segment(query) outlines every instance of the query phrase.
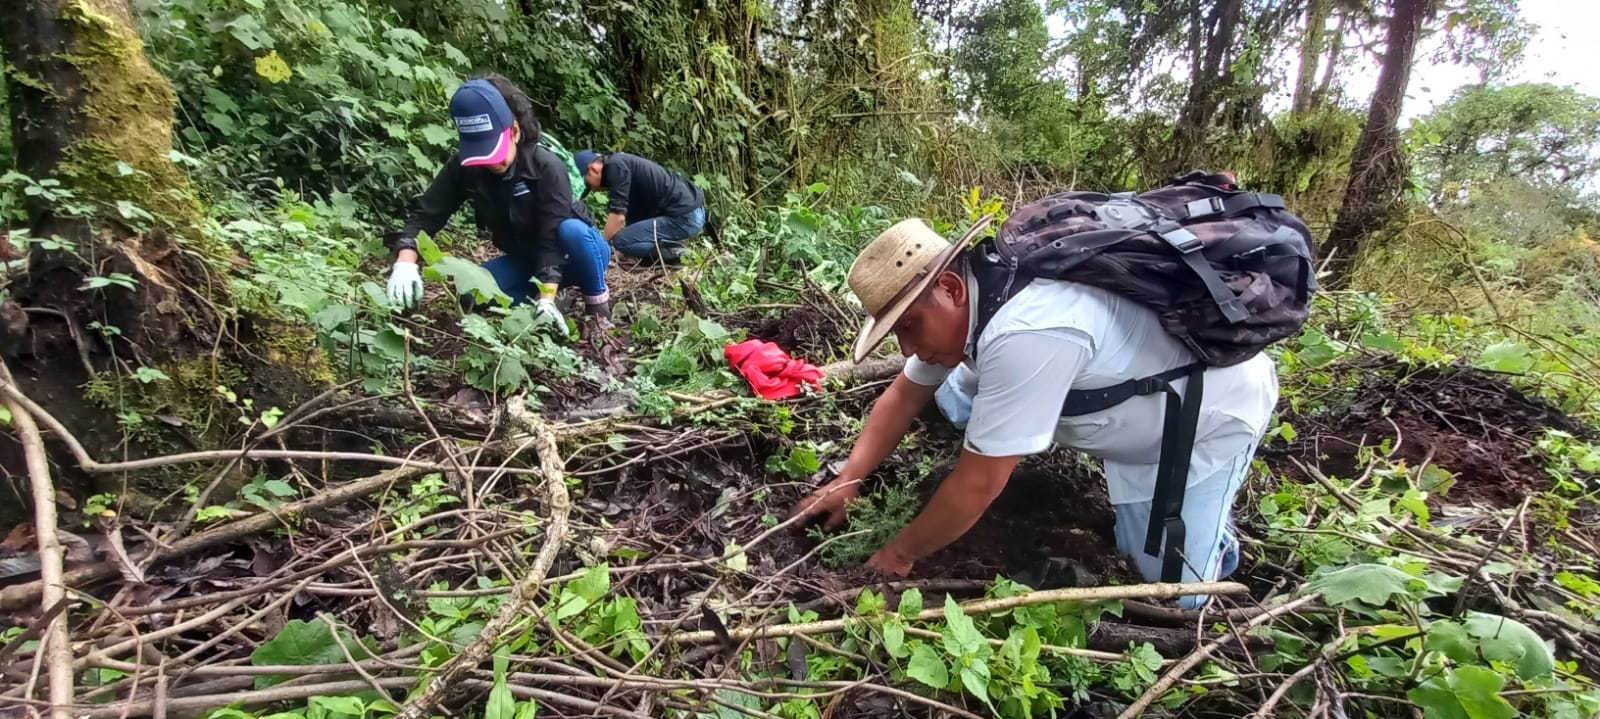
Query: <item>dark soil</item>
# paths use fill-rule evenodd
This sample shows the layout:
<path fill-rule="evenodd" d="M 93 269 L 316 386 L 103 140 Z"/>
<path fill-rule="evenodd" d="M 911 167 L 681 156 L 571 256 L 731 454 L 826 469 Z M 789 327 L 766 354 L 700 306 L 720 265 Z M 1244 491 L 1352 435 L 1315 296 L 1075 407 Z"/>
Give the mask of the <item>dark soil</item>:
<path fill-rule="evenodd" d="M 1501 377 L 1470 368 L 1428 369 L 1410 372 L 1402 365 L 1393 363 L 1371 367 L 1353 393 L 1351 404 L 1312 416 L 1287 416 L 1300 435 L 1290 447 L 1262 450 L 1269 462 L 1291 456 L 1319 465 L 1325 473 L 1346 477 L 1359 476 L 1358 453 L 1360 445 L 1376 446 L 1388 439 L 1396 458 L 1414 467 L 1424 462 L 1448 470 L 1456 476 L 1451 496 L 1456 503 L 1477 501 L 1499 507 L 1513 507 L 1551 485 L 1539 458 L 1530 453 L 1534 444 L 1547 427 L 1586 437 L 1590 430 L 1539 398 L 1527 396 Z M 1293 467 L 1277 467 L 1292 472 Z"/>
<path fill-rule="evenodd" d="M 840 340 L 831 320 L 821 312 L 808 307 L 800 307 L 783 311 L 780 315 L 750 325 L 749 336 L 777 344 L 792 355 L 818 363 L 824 363 L 834 354 Z"/>

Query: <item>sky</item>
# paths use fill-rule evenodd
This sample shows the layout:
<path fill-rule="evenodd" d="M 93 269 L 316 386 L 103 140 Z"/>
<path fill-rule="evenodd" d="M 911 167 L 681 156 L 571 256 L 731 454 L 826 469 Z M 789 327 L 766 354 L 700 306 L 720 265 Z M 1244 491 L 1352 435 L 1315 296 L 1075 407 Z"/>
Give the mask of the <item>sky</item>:
<path fill-rule="evenodd" d="M 1506 82 L 1548 82 L 1559 85 L 1570 85 L 1589 95 L 1600 96 L 1600 23 L 1600 0 L 1520 0 L 1520 14 L 1525 21 L 1536 27 L 1521 64 L 1508 74 Z M 1449 98 L 1456 87 L 1477 82 L 1477 73 L 1469 68 L 1434 62 L 1429 58 L 1438 43 L 1425 43 L 1418 50 L 1405 104 L 1402 109 L 1401 123 L 1426 114 Z M 1348 72 L 1342 83 L 1364 108 L 1367 95 L 1376 84 L 1380 59 L 1374 56 Z M 1276 111 L 1288 110 L 1292 86 L 1287 81 L 1267 98 L 1267 110 Z M 1291 46 L 1282 57 L 1284 78 L 1293 78 L 1297 75 L 1298 51 Z M 1060 14 L 1049 14 L 1047 23 L 1054 38 L 1063 38 L 1070 31 Z M 1381 41 L 1381 29 L 1373 39 Z"/>
<path fill-rule="evenodd" d="M 1559 85 L 1570 85 L 1589 95 L 1600 96 L 1600 39 L 1594 32 L 1600 29 L 1600 0 L 1521 0 L 1520 11 L 1524 20 L 1537 26 L 1522 63 L 1506 79 L 1511 82 L 1547 82 Z M 1477 82 L 1477 73 L 1467 68 L 1430 62 L 1419 49 L 1419 60 L 1413 72 L 1406 102 L 1402 110 L 1403 120 L 1427 114 L 1433 107 L 1447 100 L 1458 86 Z M 1352 74 L 1347 85 L 1353 89 L 1369 88 L 1376 83 L 1377 67 L 1377 62 Z"/>

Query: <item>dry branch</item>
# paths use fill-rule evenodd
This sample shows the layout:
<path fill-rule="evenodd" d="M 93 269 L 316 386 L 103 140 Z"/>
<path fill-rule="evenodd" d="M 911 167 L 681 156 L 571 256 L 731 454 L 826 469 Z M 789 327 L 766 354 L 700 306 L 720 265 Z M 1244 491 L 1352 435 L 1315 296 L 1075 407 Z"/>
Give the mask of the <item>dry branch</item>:
<path fill-rule="evenodd" d="M 523 423 L 535 438 L 540 471 L 550 507 L 550 518 L 546 525 L 544 542 L 527 574 L 517 583 L 515 590 L 473 640 L 426 682 L 422 690 L 396 715 L 394 719 L 422 719 L 427 716 L 450 689 L 453 682 L 488 658 L 503 635 L 516 623 L 522 620 L 530 605 L 534 602 L 567 534 L 571 504 L 566 488 L 562 462 L 558 456 L 555 437 L 543 422 L 532 418 L 524 418 Z"/>
<path fill-rule="evenodd" d="M 835 379 L 848 383 L 857 383 L 889 378 L 900 372 L 905 362 L 905 357 L 889 357 L 870 358 L 859 364 L 847 360 L 831 363 L 820 368 L 826 379 Z"/>
<path fill-rule="evenodd" d="M 1142 715 L 1151 704 L 1169 690 L 1188 672 L 1212 656 L 1218 649 L 1240 637 L 1249 629 L 1318 600 L 1321 594 L 1313 594 L 1290 602 L 1257 615 L 1233 631 L 1210 642 L 1177 662 L 1154 684 L 1120 714 L 1116 719 L 1134 719 Z"/>
<path fill-rule="evenodd" d="M 278 525 L 278 516 L 299 516 L 309 512 L 340 504 L 385 488 L 395 482 L 415 477 L 427 470 L 419 467 L 398 467 L 373 476 L 351 482 L 315 496 L 278 507 L 276 516 L 271 513 L 261 513 L 178 540 L 160 553 L 160 561 L 168 561 L 207 548 L 253 535 Z M 0 589 L 0 611 L 15 611 L 38 601 L 45 583 L 41 580 Z M 64 580 L 69 587 L 118 575 L 118 565 L 114 562 L 105 562 L 76 569 L 66 573 Z"/>
<path fill-rule="evenodd" d="M 1219 595 L 1244 594 L 1249 591 L 1244 585 L 1231 582 L 1198 582 L 1194 583 L 1154 584 L 1058 589 L 1027 593 L 1011 597 L 981 600 L 961 605 L 963 612 L 970 615 L 991 613 L 1028 605 L 1070 601 L 1092 601 L 1136 598 L 1167 599 L 1187 595 Z M 812 622 L 774 625 L 733 630 L 728 632 L 735 641 L 839 632 L 843 630 L 852 622 L 860 620 L 847 618 Z M 709 630 L 668 635 L 664 638 L 677 644 L 705 644 L 719 641 L 717 635 Z M 944 617 L 944 608 L 924 609 L 915 619 L 930 620 Z"/>
<path fill-rule="evenodd" d="M 57 533 L 56 494 L 50 474 L 43 441 L 38 428 L 30 415 L 18 402 L 8 400 L 7 404 L 22 445 L 33 497 L 35 524 L 40 560 L 42 607 L 57 607 L 65 600 L 66 586 L 64 581 L 63 552 Z M 48 667 L 49 692 L 52 719 L 70 719 L 73 715 L 68 707 L 74 695 L 73 684 L 72 651 L 69 641 L 68 612 L 62 611 L 51 617 L 44 633 L 44 649 Z M 8 385 L 12 382 L 9 369 L 0 361 L 0 381 Z"/>

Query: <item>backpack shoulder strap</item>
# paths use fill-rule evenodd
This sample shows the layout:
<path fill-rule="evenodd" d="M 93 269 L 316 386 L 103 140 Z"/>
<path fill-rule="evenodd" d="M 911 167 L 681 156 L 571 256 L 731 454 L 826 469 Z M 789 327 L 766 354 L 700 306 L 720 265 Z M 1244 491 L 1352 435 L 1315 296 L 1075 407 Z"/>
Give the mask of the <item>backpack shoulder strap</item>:
<path fill-rule="evenodd" d="M 977 293 L 977 316 L 973 326 L 973 335 L 969 338 L 974 347 L 989 323 L 1002 306 L 1031 282 L 1031 277 L 1019 271 L 1017 259 L 1004 257 L 995 248 L 992 241 L 986 241 L 975 246 L 968 251 L 968 266 L 976 282 L 969 290 Z"/>
<path fill-rule="evenodd" d="M 1078 416 L 1108 409 L 1136 396 L 1164 393 L 1166 398 L 1157 474 L 1144 550 L 1147 555 L 1163 557 L 1161 582 L 1181 582 L 1186 529 L 1182 516 L 1183 503 L 1203 396 L 1204 374 L 1208 365 L 1197 361 L 1159 374 L 1127 381 L 1104 389 L 1069 391 L 1062 412 L 1062 416 Z M 1171 385 L 1172 381 L 1187 378 L 1187 383 L 1181 394 Z"/>

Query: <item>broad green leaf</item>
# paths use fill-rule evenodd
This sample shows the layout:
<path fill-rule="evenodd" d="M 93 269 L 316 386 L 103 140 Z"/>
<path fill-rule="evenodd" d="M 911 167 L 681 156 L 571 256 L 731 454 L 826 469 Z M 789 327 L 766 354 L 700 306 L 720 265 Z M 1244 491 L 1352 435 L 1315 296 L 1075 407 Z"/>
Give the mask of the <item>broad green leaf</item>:
<path fill-rule="evenodd" d="M 493 683 L 485 705 L 483 719 L 514 719 L 515 705 L 515 699 L 507 685 L 506 677 L 509 661 L 507 656 L 503 653 L 496 653 L 493 659 Z"/>
<path fill-rule="evenodd" d="M 1528 626 L 1516 620 L 1488 613 L 1469 611 L 1466 616 L 1465 629 L 1478 643 L 1484 659 L 1505 662 L 1515 665 L 1520 678 L 1529 680 L 1550 675 L 1554 669 L 1554 657 L 1544 640 Z"/>
<path fill-rule="evenodd" d="M 1476 366 L 1498 372 L 1519 373 L 1527 372 L 1534 364 L 1527 345 L 1507 340 L 1486 347 L 1475 362 Z"/>
<path fill-rule="evenodd" d="M 1462 666 L 1429 679 L 1407 693 L 1407 698 L 1423 708 L 1426 719 L 1510 719 L 1518 713 L 1499 693 L 1505 684 L 1504 679 L 1492 670 L 1477 666 Z"/>
<path fill-rule="evenodd" d="M 428 266 L 426 273 L 437 279 L 447 279 L 452 282 L 458 295 L 471 295 L 479 302 L 495 301 L 502 306 L 509 306 L 510 298 L 501 292 L 492 274 L 483 267 L 453 256 L 446 256 Z"/>
<path fill-rule="evenodd" d="M 601 599 L 609 590 L 610 585 L 609 568 L 607 564 L 602 563 L 589 567 L 582 576 L 572 581 L 568 586 L 568 590 L 575 592 L 580 596 L 592 602 Z"/>
<path fill-rule="evenodd" d="M 285 481 L 280 479 L 274 479 L 263 482 L 261 486 L 263 490 L 278 497 L 286 497 L 295 496 L 298 492 L 294 487 Z"/>
<path fill-rule="evenodd" d="M 1478 661 L 1476 642 L 1469 634 L 1465 626 L 1458 622 L 1445 620 L 1432 622 L 1426 626 L 1426 636 L 1423 647 L 1429 651 L 1437 651 L 1459 663 L 1473 663 Z"/>
<path fill-rule="evenodd" d="M 1407 595 L 1415 578 L 1398 569 L 1381 564 L 1360 564 L 1319 575 L 1308 584 L 1308 591 L 1322 593 L 1325 601 L 1333 605 L 1347 605 L 1354 599 L 1374 606 L 1384 606 L 1394 595 Z"/>
<path fill-rule="evenodd" d="M 731 570 L 742 572 L 748 570 L 748 558 L 741 545 L 731 542 L 725 547 L 724 554 L 724 561 Z"/>
<path fill-rule="evenodd" d="M 873 615 L 881 613 L 886 610 L 887 605 L 885 596 L 864 588 L 858 596 L 856 611 L 857 615 Z"/>
<path fill-rule="evenodd" d="M 901 658 L 906 656 L 905 645 L 905 634 L 904 627 L 898 620 L 891 618 L 883 625 L 883 640 L 885 651 L 892 657 Z"/>
<path fill-rule="evenodd" d="M 919 589 L 912 587 L 901 593 L 898 609 L 900 615 L 909 619 L 914 618 L 923 610 L 923 598 Z"/>
<path fill-rule="evenodd" d="M 359 698 L 348 696 L 317 696 L 310 699 L 308 703 L 319 707 L 333 714 L 360 717 L 365 713 L 366 707 Z"/>
<path fill-rule="evenodd" d="M 1428 526 L 1430 518 L 1430 512 L 1426 504 L 1426 494 L 1415 489 L 1408 489 L 1396 502 L 1397 506 L 1413 515 L 1422 526 Z"/>
<path fill-rule="evenodd" d="M 989 673 L 986 663 L 981 660 L 976 660 L 971 666 L 963 667 L 960 672 L 962 684 L 966 691 L 986 704 L 990 704 L 987 688 Z"/>
<path fill-rule="evenodd" d="M 972 618 L 964 614 L 952 596 L 947 595 L 945 609 L 946 627 L 943 638 L 945 648 L 948 653 L 955 656 L 989 656 L 989 648 L 986 639 L 976 627 Z"/>
<path fill-rule="evenodd" d="M 290 621 L 270 640 L 258 647 L 251 655 L 252 664 L 258 666 L 329 664 L 346 662 L 345 655 L 336 642 L 327 624 L 321 621 L 309 622 L 297 619 Z M 359 660 L 369 655 L 365 647 L 346 631 L 340 630 L 340 638 L 353 656 Z M 256 678 L 256 688 L 264 688 L 285 681 L 293 677 L 286 675 L 263 675 Z"/>
<path fill-rule="evenodd" d="M 418 254 L 425 264 L 431 265 L 440 261 L 445 255 L 428 233 L 422 231 L 416 238 Z"/>
<path fill-rule="evenodd" d="M 442 125 L 428 125 L 423 127 L 421 131 L 425 141 L 437 147 L 450 147 L 456 140 L 458 136 L 456 132 Z"/>
<path fill-rule="evenodd" d="M 716 692 L 717 699 L 726 704 L 717 704 L 714 715 L 701 714 L 702 717 L 714 717 L 714 719 L 746 719 L 751 715 L 725 705 L 732 705 L 747 709 L 759 711 L 762 707 L 761 699 L 746 693 L 728 689 L 721 689 Z"/>
<path fill-rule="evenodd" d="M 912 652 L 906 671 L 907 676 L 933 688 L 944 689 L 949 686 L 949 679 L 948 668 L 936 651 L 926 644 L 918 644 Z"/>

